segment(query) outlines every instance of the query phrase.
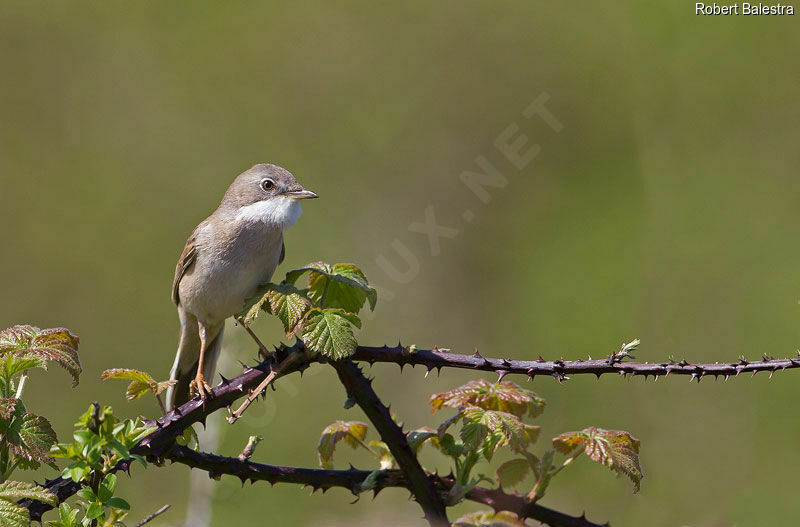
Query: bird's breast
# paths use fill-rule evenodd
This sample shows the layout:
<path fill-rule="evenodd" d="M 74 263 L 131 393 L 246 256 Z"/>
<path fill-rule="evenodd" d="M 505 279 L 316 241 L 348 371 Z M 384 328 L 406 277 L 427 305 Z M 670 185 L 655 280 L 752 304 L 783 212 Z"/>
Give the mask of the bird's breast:
<path fill-rule="evenodd" d="M 244 225 L 235 231 L 223 234 L 199 233 L 197 247 L 197 260 L 180 282 L 180 295 L 184 308 L 200 320 L 210 323 L 219 323 L 241 311 L 246 300 L 254 295 L 259 285 L 269 282 L 279 262 L 283 241 L 281 229 L 269 229 L 263 223 L 260 227 Z"/>

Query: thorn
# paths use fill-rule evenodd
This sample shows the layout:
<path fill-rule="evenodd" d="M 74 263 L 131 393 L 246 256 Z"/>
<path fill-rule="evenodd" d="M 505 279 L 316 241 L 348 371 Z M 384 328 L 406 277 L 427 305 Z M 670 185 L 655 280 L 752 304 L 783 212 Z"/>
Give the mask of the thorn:
<path fill-rule="evenodd" d="M 497 370 L 495 373 L 499 374 L 498 375 L 497 383 L 500 383 L 502 380 L 509 372 L 504 370 Z"/>
<path fill-rule="evenodd" d="M 729 374 L 725 374 L 724 377 L 724 381 L 726 381 L 727 382 L 730 376 Z"/>
<path fill-rule="evenodd" d="M 479 352 L 477 348 L 475 348 L 475 351 L 472 357 L 477 358 L 482 358 L 482 356 Z M 798 351 L 798 356 L 800 356 L 800 351 Z"/>
<path fill-rule="evenodd" d="M 509 359 L 503 358 L 502 360 L 502 364 L 505 366 L 511 366 L 511 363 Z"/>
<path fill-rule="evenodd" d="M 679 366 L 684 367 L 688 365 L 689 363 L 684 359 L 682 359 L 678 364 Z"/>
<path fill-rule="evenodd" d="M 226 385 L 230 382 L 229 379 L 228 379 L 221 374 L 220 375 L 222 385 Z"/>
<path fill-rule="evenodd" d="M 538 359 L 536 359 L 536 362 L 546 362 L 545 359 L 544 360 L 540 354 L 538 357 Z"/>

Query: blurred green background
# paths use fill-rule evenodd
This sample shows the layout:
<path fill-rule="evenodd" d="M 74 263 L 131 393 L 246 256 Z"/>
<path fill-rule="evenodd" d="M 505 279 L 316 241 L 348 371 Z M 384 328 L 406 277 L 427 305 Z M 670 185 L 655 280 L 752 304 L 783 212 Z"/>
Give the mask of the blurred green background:
<path fill-rule="evenodd" d="M 153 416 L 157 408 L 148 400 L 126 403 L 123 384 L 98 381 L 106 367 L 136 367 L 166 378 L 176 349 L 178 320 L 169 298 L 175 262 L 191 229 L 214 209 L 232 178 L 258 161 L 280 163 L 320 195 L 286 237 L 287 257 L 278 274 L 313 260 L 356 262 L 382 291 L 377 310 L 360 336 L 363 344 L 410 343 L 503 357 L 572 359 L 606 355 L 636 336 L 644 341 L 637 358 L 649 362 L 669 358 L 708 362 L 793 354 L 800 343 L 800 285 L 799 128 L 800 34 L 795 17 L 696 17 L 691 2 L 408 2 L 399 4 L 279 2 L 103 2 L 0 2 L 0 247 L 0 327 L 21 323 L 68 327 L 81 337 L 82 383 L 73 391 L 65 373 L 37 374 L 30 385 L 30 408 L 49 417 L 62 439 L 92 399 L 114 405 L 119 414 Z M 590 425 L 629 430 L 642 441 L 643 487 L 635 496 L 629 483 L 582 459 L 555 480 L 542 504 L 616 525 L 724 526 L 787 525 L 795 515 L 799 424 L 791 410 L 800 377 L 789 372 L 696 385 L 681 377 L 651 381 L 580 377 L 560 386 L 549 378 L 527 384 L 547 399 L 543 438 Z M 225 477 L 206 500 L 213 508 L 211 525 L 422 525 L 421 513 L 405 491 L 390 490 L 355 503 L 343 489 L 315 495 L 295 486 L 246 485 Z M 254 458 L 264 462 L 315 467 L 317 435 L 333 419 L 363 419 L 359 409 L 343 410 L 345 395 L 330 369 L 317 366 L 302 378 L 290 377 L 234 427 L 222 426 L 220 452 L 236 456 L 252 432 L 266 436 Z M 375 365 L 376 388 L 407 426 L 435 425 L 426 396 L 475 377 L 456 370 L 425 378 L 423 371 Z M 189 469 L 171 466 L 140 471 L 121 488 L 138 519 L 169 502 L 174 508 L 152 525 L 183 525 L 189 503 Z M 509 180 L 484 205 L 458 178 L 483 155 Z M 542 152 L 519 171 L 493 146 L 497 135 L 514 123 Z M 433 257 L 426 236 L 408 230 L 430 205 L 439 224 L 459 230 Z M 410 250 L 420 269 L 405 283 L 397 283 L 378 262 L 380 255 L 402 270 L 394 239 Z M 228 376 L 237 373 L 236 358 L 253 362 L 254 350 L 239 329 L 227 331 Z M 550 95 L 547 107 L 563 125 L 561 133 L 521 112 L 542 92 Z M 279 325 L 260 318 L 255 329 L 265 341 L 280 341 Z M 337 451 L 338 466 L 369 466 L 366 456 Z M 427 451 L 424 462 L 446 468 L 440 459 Z M 468 504 L 451 515 L 478 508 Z"/>

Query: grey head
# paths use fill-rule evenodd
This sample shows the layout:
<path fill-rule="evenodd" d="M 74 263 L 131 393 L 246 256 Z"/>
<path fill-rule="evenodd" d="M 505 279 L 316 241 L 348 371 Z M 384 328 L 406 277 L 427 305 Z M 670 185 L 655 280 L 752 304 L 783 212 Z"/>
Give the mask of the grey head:
<path fill-rule="evenodd" d="M 229 187 L 220 205 L 213 216 L 226 218 L 239 224 L 263 223 L 272 228 L 287 229 L 296 223 L 302 212 L 300 202 L 305 199 L 318 198 L 317 194 L 301 186 L 290 172 L 278 166 L 270 164 L 257 164 L 237 177 Z"/>
<path fill-rule="evenodd" d="M 294 200 L 317 198 L 317 194 L 301 186 L 289 171 L 276 165 L 263 163 L 265 164 L 257 164 L 237 177 L 228 188 L 220 206 L 230 209 L 239 209 L 263 201 L 279 198 L 288 198 Z"/>

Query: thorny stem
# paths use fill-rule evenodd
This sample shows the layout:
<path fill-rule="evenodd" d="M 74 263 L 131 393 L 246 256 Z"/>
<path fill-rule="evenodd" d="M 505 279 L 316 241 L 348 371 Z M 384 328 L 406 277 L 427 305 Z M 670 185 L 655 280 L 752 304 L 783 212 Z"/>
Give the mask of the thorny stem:
<path fill-rule="evenodd" d="M 252 403 L 266 390 L 268 386 L 274 382 L 281 372 L 298 360 L 302 357 L 302 351 L 294 351 L 287 356 L 275 369 L 271 371 L 257 387 L 248 396 L 241 406 L 234 411 L 226 419 L 231 424 L 235 423 Z"/>
<path fill-rule="evenodd" d="M 605 359 L 597 359 L 566 361 L 562 360 L 547 361 L 541 358 L 531 361 L 514 360 L 485 357 L 476 351 L 473 355 L 456 354 L 442 349 L 420 349 L 400 345 L 393 347 L 384 346 L 380 347 L 359 346 L 350 360 L 372 363 L 381 362 L 398 364 L 401 368 L 406 365 L 421 365 L 429 369 L 454 368 L 493 372 L 502 377 L 509 374 L 527 375 L 531 379 L 537 376 L 550 376 L 561 382 L 569 379 L 568 375 L 583 374 L 603 375 L 610 374 L 652 377 L 657 380 L 660 376 L 675 375 L 685 375 L 698 382 L 706 376 L 729 378 L 744 373 L 768 372 L 770 376 L 782 370 L 800 368 L 800 357 L 776 359 L 765 355 L 761 360 L 749 361 L 742 357 L 737 362 L 715 363 L 690 363 L 684 360 L 648 363 L 622 361 L 616 352 Z"/>
<path fill-rule="evenodd" d="M 697 380 L 707 375 L 728 377 L 744 373 L 773 372 L 800 367 L 800 358 L 777 359 L 766 357 L 759 361 L 748 361 L 743 358 L 736 362 L 707 364 L 692 364 L 685 361 L 652 363 L 623 362 L 611 357 L 599 360 L 555 361 L 538 360 L 522 361 L 482 357 L 477 351 L 474 355 L 463 355 L 437 349 L 423 350 L 399 345 L 395 347 L 359 346 L 351 359 L 370 363 L 383 362 L 404 365 L 422 365 L 429 369 L 454 368 L 493 372 L 501 376 L 512 373 L 527 375 L 531 378 L 537 375 L 551 376 L 561 381 L 573 374 L 607 374 L 652 376 L 685 375 Z M 227 406 L 245 394 L 246 390 L 257 385 L 274 370 L 279 358 L 298 350 L 305 350 L 299 341 L 294 346 L 282 348 L 253 368 L 246 367 L 242 374 L 214 388 L 212 397 L 204 401 L 195 398 L 179 408 L 152 422 L 159 428 L 146 437 L 134 449 L 134 453 L 163 458 L 169 451 L 174 457 L 174 439 L 182 434 L 187 427 L 197 422 L 203 422 L 208 415 Z M 532 518 L 556 527 L 571 527 L 600 526 L 580 517 L 574 517 L 542 507 L 516 495 L 499 493 L 493 490 L 476 487 L 467 493 L 466 498 L 492 506 L 496 510 L 508 510 L 524 517 Z M 59 477 L 44 484 L 63 501 L 76 493 L 80 488 L 79 484 Z M 38 521 L 43 513 L 53 507 L 34 500 L 21 500 L 21 504 L 29 509 L 32 519 Z M 314 362 L 326 362 L 322 357 L 309 357 L 283 372 L 279 376 L 303 370 Z"/>
<path fill-rule="evenodd" d="M 406 435 L 392 418 L 389 410 L 381 401 L 371 386 L 371 381 L 366 378 L 358 367 L 349 360 L 331 362 L 337 373 L 349 396 L 353 398 L 373 424 L 390 451 L 410 482 L 410 488 L 421 507 L 430 525 L 436 527 L 449 527 L 444 503 L 428 476 L 422 468 L 416 456 L 408 444 Z"/>

